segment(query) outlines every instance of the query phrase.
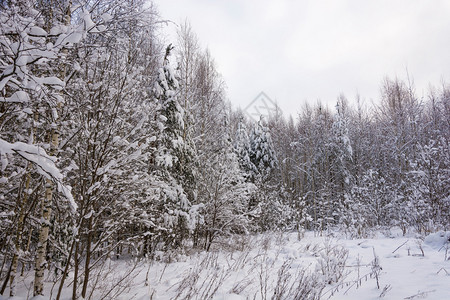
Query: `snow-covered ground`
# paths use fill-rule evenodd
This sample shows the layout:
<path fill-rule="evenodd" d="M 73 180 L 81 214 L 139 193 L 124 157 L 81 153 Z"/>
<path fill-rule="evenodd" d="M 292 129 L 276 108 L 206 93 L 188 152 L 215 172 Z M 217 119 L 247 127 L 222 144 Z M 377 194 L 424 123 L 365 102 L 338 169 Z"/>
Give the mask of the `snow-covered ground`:
<path fill-rule="evenodd" d="M 92 278 L 92 284 L 96 283 L 92 299 L 248 299 L 313 299 L 320 295 L 320 299 L 450 299 L 450 249 L 448 241 L 450 232 L 435 233 L 423 239 L 412 236 L 404 237 L 398 232 L 378 232 L 373 239 L 350 239 L 320 236 L 308 231 L 301 237 L 294 233 L 284 234 L 275 233 L 246 237 L 234 237 L 217 246 L 221 251 L 202 252 L 185 255 L 174 255 L 173 262 L 158 262 L 110 261 L 104 265 L 102 270 L 95 271 Z M 27 299 L 27 292 L 32 276 L 30 275 L 20 280 L 18 295 L 12 299 Z M 64 299 L 71 299 L 71 292 L 69 287 L 64 293 Z M 52 287 L 51 281 L 46 284 L 46 295 L 50 294 Z M 52 299 L 56 296 L 57 285 L 52 292 Z M 123 274 L 132 274 L 123 280 Z M 1 300 L 9 298 L 0 296 Z"/>

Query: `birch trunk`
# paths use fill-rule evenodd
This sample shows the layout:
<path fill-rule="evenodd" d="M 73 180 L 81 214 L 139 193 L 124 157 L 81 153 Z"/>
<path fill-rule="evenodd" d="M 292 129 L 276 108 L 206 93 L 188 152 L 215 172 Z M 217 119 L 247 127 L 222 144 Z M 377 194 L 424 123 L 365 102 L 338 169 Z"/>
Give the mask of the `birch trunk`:
<path fill-rule="evenodd" d="M 50 219 L 52 208 L 51 204 L 53 195 L 53 183 L 50 179 L 46 179 L 46 183 L 45 188 L 46 188 L 45 195 L 41 202 L 41 211 L 42 215 L 41 220 L 41 225 L 37 250 L 35 265 L 34 295 L 34 296 L 43 295 L 43 285 L 44 273 L 46 265 L 46 253 L 50 224 Z"/>
<path fill-rule="evenodd" d="M 34 295 L 34 296 L 43 295 L 43 285 L 44 273 L 46 265 L 46 261 L 47 247 L 50 225 L 50 219 L 52 210 L 53 188 L 53 183 L 50 179 L 46 179 L 45 190 L 45 194 L 41 202 L 41 226 L 40 230 L 35 263 Z M 53 130 L 51 134 L 51 146 L 52 148 L 51 155 L 55 155 L 58 148 L 59 142 L 59 135 L 57 131 Z"/>
<path fill-rule="evenodd" d="M 46 179 L 45 190 L 45 195 L 42 200 L 41 205 L 42 214 L 41 221 L 41 226 L 39 234 L 39 238 L 36 257 L 35 266 L 34 292 L 34 296 L 43 295 L 43 287 L 44 273 L 46 265 L 47 246 L 50 226 L 50 221 L 52 210 L 52 204 L 54 184 L 51 179 Z M 50 136 L 50 142 L 51 148 L 50 155 L 57 155 L 57 152 L 59 144 L 59 133 L 57 129 L 52 129 Z M 71 8 L 72 1 L 68 0 L 65 12 L 64 21 L 64 25 L 69 25 L 71 20 Z M 64 80 L 66 73 L 64 65 L 62 65 L 59 76 L 61 80 Z M 60 109 L 62 108 L 62 104 L 60 101 L 55 108 Z M 62 52 L 67 54 L 67 49 L 63 49 Z M 53 120 L 57 123 L 58 123 L 58 120 Z"/>

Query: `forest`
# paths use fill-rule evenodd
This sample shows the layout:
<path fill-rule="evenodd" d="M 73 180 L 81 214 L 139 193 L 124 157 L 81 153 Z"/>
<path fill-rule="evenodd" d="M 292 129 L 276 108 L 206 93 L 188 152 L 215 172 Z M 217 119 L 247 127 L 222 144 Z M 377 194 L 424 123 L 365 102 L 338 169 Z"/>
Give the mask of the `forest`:
<path fill-rule="evenodd" d="M 51 274 L 53 299 L 60 299 L 63 289 L 69 289 L 71 299 L 92 298 L 96 269 L 110 259 L 176 260 L 177 255 L 220 248 L 224 239 L 233 236 L 249 236 L 265 232 L 326 233 L 334 229 L 350 238 L 366 238 L 376 229 L 399 227 L 403 235 L 413 232 L 424 235 L 450 228 L 450 85 L 443 82 L 431 87 L 427 96 L 417 96 L 412 78 L 386 77 L 380 84 L 380 97 L 371 103 L 358 96 L 350 101 L 344 94 L 336 95 L 335 106 L 304 104 L 295 116 L 286 118 L 280 111 L 255 122 L 230 104 L 226 91 L 226 84 L 216 68 L 212 54 L 202 47 L 188 22 L 180 25 L 176 41 L 167 42 L 161 31 L 167 22 L 151 3 L 140 0 L 65 1 L 0 0 L 0 295 L 15 296 L 18 278 L 29 272 L 33 274 L 30 294 L 48 296 L 43 284 Z"/>

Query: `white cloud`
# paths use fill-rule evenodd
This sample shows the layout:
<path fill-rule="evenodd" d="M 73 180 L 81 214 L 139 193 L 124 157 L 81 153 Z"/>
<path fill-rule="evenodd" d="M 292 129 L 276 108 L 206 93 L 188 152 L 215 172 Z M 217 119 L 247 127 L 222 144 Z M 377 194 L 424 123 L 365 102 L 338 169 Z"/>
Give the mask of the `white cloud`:
<path fill-rule="evenodd" d="M 439 85 L 442 78 L 450 80 L 450 17 L 450 1 L 441 0 L 432 2 L 417 0 L 383 0 L 371 1 L 349 0 L 305 0 L 301 1 L 285 0 L 274 1 L 266 0 L 261 1 L 223 0 L 214 1 L 200 0 L 156 0 L 162 15 L 175 21 L 189 19 L 203 46 L 208 46 L 227 84 L 230 99 L 236 105 L 244 107 L 261 91 L 265 91 L 269 96 L 277 100 L 283 110 L 291 113 L 299 110 L 305 98 L 311 102 L 321 99 L 325 102 L 334 102 L 339 93 L 344 92 L 348 98 L 354 98 L 357 91 L 365 98 L 378 98 L 380 84 L 384 75 L 406 77 L 406 68 L 414 78 L 419 93 L 427 89 L 429 81 Z"/>

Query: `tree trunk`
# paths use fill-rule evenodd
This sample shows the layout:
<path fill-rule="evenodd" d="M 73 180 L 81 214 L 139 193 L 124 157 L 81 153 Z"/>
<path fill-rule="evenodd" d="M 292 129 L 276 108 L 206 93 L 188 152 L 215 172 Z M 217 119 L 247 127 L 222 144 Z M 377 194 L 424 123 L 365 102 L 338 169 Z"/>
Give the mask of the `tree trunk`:
<path fill-rule="evenodd" d="M 53 183 L 50 179 L 46 179 L 46 187 L 45 195 L 41 202 L 42 215 L 41 220 L 41 226 L 39 234 L 39 238 L 36 257 L 35 266 L 34 296 L 43 295 L 43 285 L 44 273 L 46 265 L 46 261 L 47 247 L 50 225 L 50 218 L 52 210 L 53 187 Z"/>
<path fill-rule="evenodd" d="M 61 295 L 62 289 L 64 285 L 65 279 L 67 275 L 69 266 L 70 264 L 70 260 L 71 260 L 74 247 L 75 243 L 76 243 L 76 239 L 74 239 L 74 240 L 72 243 L 64 270 L 62 276 L 60 284 L 58 290 L 56 300 L 59 300 Z M 76 278 L 77 274 L 75 272 L 74 279 L 74 287 L 76 284 Z M 75 299 L 74 295 L 73 297 L 72 295 L 72 299 Z"/>
<path fill-rule="evenodd" d="M 26 244 L 25 252 L 28 252 L 30 248 L 31 240 L 33 232 L 33 229 L 30 229 L 27 241 L 27 246 Z M 25 265 L 26 264 L 22 263 L 22 269 L 20 277 L 24 275 Z"/>
<path fill-rule="evenodd" d="M 76 290 L 77 292 L 77 285 L 79 266 L 79 258 L 78 260 L 79 254 L 79 245 L 78 241 L 75 241 L 75 245 L 74 264 L 74 277 L 73 284 L 72 299 L 75 300 L 77 297 Z"/>
<path fill-rule="evenodd" d="M 23 198 L 21 202 L 19 197 L 19 215 L 17 227 L 15 244 L 14 245 L 15 249 L 12 260 L 10 270 L 8 274 L 10 283 L 10 295 L 11 297 L 15 295 L 15 280 L 17 271 L 19 255 L 20 251 L 20 243 L 22 239 L 24 226 L 25 214 L 26 204 L 28 200 L 28 193 L 31 177 L 29 172 L 26 179 L 25 188 L 23 192 Z M 2 295 L 5 289 L 2 286 Z M 9 279 L 6 277 L 5 282 Z M 6 285 L 3 286 L 6 287 Z"/>
<path fill-rule="evenodd" d="M 43 282 L 46 263 L 47 247 L 50 225 L 50 221 L 52 210 L 52 204 L 54 184 L 51 179 L 46 179 L 45 189 L 45 196 L 42 200 L 41 205 L 42 210 L 41 225 L 35 263 L 34 296 L 43 295 Z M 59 144 L 59 133 L 57 129 L 52 129 L 50 136 L 50 142 L 51 148 L 50 155 L 57 155 L 57 152 Z M 69 0 L 67 3 L 66 11 L 64 11 L 64 21 L 65 25 L 69 25 L 71 20 L 71 1 Z M 64 80 L 66 73 L 64 65 L 60 70 L 59 75 L 60 79 Z M 54 109 L 62 109 L 62 104 L 60 101 Z M 62 52 L 67 55 L 67 49 L 63 49 Z M 58 118 L 53 122 L 58 123 Z"/>
<path fill-rule="evenodd" d="M 84 278 L 82 292 L 82 298 L 86 297 L 87 290 L 87 286 L 89 279 L 90 271 L 89 266 L 90 264 L 91 254 L 92 224 L 92 220 L 93 216 L 91 215 L 90 219 L 89 217 L 88 231 L 86 245 L 86 252 L 85 265 L 84 274 L 85 272 Z"/>

